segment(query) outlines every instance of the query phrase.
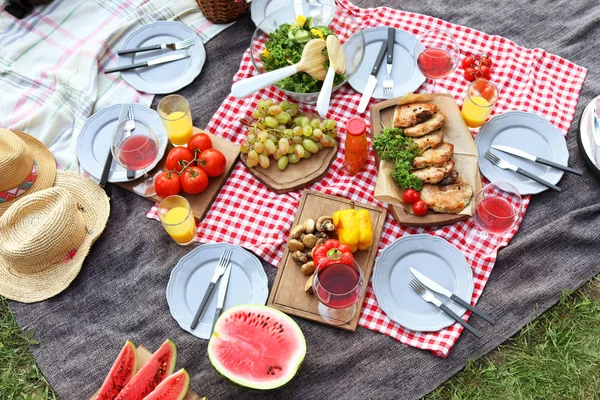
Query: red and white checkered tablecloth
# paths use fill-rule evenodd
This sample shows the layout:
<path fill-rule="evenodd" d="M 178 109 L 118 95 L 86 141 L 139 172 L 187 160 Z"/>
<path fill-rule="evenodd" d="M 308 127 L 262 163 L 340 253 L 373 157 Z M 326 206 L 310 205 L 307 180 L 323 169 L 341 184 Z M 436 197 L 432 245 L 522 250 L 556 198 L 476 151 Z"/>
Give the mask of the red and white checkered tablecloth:
<path fill-rule="evenodd" d="M 565 135 L 570 127 L 587 69 L 540 49 L 526 49 L 507 39 L 449 23 L 433 17 L 386 8 L 360 9 L 346 0 L 337 0 L 338 5 L 356 19 L 363 28 L 385 25 L 405 30 L 416 36 L 435 27 L 443 28 L 454 35 L 463 54 L 485 52 L 490 53 L 494 61 L 492 81 L 498 86 L 501 95 L 492 115 L 514 110 L 534 112 L 548 119 Z M 238 163 L 204 219 L 198 226 L 198 241 L 208 243 L 225 241 L 245 247 L 276 266 L 282 257 L 287 237 L 301 198 L 301 190 L 285 194 L 276 194 L 252 176 L 242 164 Z M 400 227 L 389 213 L 379 245 L 379 251 L 406 234 L 426 233 L 442 237 L 463 252 L 473 271 L 475 287 L 471 303 L 475 304 L 480 297 L 494 265 L 498 250 L 508 244 L 518 227 L 502 237 L 478 238 L 475 243 L 467 244 L 466 236 L 476 225 L 470 220 L 443 227 L 415 228 Z M 458 324 L 437 332 L 428 333 L 411 331 L 391 321 L 379 307 L 370 282 L 359 322 L 360 326 L 386 334 L 405 344 L 430 351 L 439 356 L 446 357 L 464 329 Z M 311 189 L 365 203 L 387 206 L 373 198 L 377 169 L 373 153 L 364 169 L 354 177 L 346 176 L 342 170 L 344 131 L 340 136 L 338 155 L 328 173 L 322 180 L 312 185 Z M 260 98 L 278 101 L 285 99 L 283 93 L 270 86 L 247 99 L 237 99 L 230 94 L 212 118 L 206 129 L 235 142 L 243 142 L 247 130 L 239 121 L 240 117 L 248 117 Z M 333 95 L 329 117 L 335 119 L 340 125 L 355 114 L 361 96 L 346 85 Z M 468 83 L 458 71 L 450 77 L 439 81 L 440 90 L 452 94 L 460 105 Z M 251 76 L 255 73 L 249 54 L 246 50 L 234 82 Z M 317 113 L 314 106 L 300 104 L 300 111 Z M 156 218 L 156 204 L 148 213 L 149 217 Z M 531 199 L 526 196 L 522 215 Z M 364 115 L 367 124 L 370 116 Z"/>

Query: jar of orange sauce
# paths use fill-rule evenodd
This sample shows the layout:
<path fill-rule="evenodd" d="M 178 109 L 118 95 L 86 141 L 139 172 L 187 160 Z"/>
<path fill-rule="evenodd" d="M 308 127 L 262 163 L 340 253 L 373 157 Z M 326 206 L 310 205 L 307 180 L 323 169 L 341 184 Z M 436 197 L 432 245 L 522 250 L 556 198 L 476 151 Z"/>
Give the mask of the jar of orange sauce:
<path fill-rule="evenodd" d="M 364 120 L 358 117 L 353 117 L 347 121 L 345 128 L 346 128 L 345 150 L 344 167 L 345 171 L 350 175 L 355 175 L 363 168 L 367 160 L 368 154 L 368 144 L 366 136 L 366 124 Z"/>

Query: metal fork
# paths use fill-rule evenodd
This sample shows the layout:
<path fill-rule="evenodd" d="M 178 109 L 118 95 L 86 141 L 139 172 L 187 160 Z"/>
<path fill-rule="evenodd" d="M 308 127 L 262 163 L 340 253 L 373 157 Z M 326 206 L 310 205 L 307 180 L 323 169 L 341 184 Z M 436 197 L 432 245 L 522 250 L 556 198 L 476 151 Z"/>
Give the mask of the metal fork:
<path fill-rule="evenodd" d="M 551 188 L 556 191 L 560 192 L 561 188 L 535 175 L 528 171 L 516 166 L 509 162 L 501 159 L 489 151 L 486 151 L 484 156 L 493 164 L 497 166 L 502 169 L 511 170 L 529 178 L 547 187 Z"/>
<path fill-rule="evenodd" d="M 414 279 L 409 282 L 410 287 L 424 300 L 435 305 L 435 306 L 439 308 L 472 333 L 478 338 L 481 338 L 481 333 L 476 329 L 462 319 L 448 307 L 435 297 L 432 292 L 427 289 L 422 283 Z"/>
<path fill-rule="evenodd" d="M 147 51 L 164 49 L 177 50 L 185 49 L 191 47 L 195 42 L 195 38 L 192 37 L 178 42 L 162 44 L 151 45 L 137 48 L 127 49 L 122 50 L 118 51 L 118 55 L 122 55 L 134 53 Z"/>
<path fill-rule="evenodd" d="M 127 137 L 131 136 L 131 130 L 132 132 L 135 128 L 135 122 L 133 109 L 133 105 L 129 103 L 128 108 L 128 112 L 127 119 L 124 126 L 124 129 L 127 133 Z M 128 168 L 127 173 L 127 179 L 132 180 L 135 178 L 135 171 L 133 170 L 129 170 Z"/>
<path fill-rule="evenodd" d="M 383 94 L 386 99 L 389 99 L 393 97 L 394 81 L 391 75 L 393 63 L 393 56 L 395 37 L 395 29 L 390 27 L 388 30 L 387 63 L 386 70 L 387 73 L 383 81 Z"/>
<path fill-rule="evenodd" d="M 203 312 L 214 288 L 216 284 L 219 279 L 223 274 L 229 262 L 233 250 L 230 248 L 226 248 L 221 255 L 220 259 L 216 267 L 212 278 L 201 302 L 191 323 L 190 328 L 195 329 L 199 319 Z"/>

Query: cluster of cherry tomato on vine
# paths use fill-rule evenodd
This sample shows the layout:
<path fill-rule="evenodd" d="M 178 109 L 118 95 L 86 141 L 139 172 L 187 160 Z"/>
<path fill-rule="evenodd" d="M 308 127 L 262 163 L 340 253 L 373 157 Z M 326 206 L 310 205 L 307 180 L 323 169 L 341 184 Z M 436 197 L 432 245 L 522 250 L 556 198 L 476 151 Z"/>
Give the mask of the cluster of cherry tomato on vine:
<path fill-rule="evenodd" d="M 464 77 L 469 81 L 474 81 L 479 78 L 484 78 L 489 80 L 491 76 L 491 69 L 493 62 L 489 55 L 485 53 L 477 55 L 467 55 L 462 61 L 462 66 L 464 70 Z"/>
<path fill-rule="evenodd" d="M 168 155 L 166 161 L 167 172 L 163 172 L 158 175 L 155 180 L 155 189 L 157 194 L 162 198 L 179 194 L 181 190 L 188 194 L 198 194 L 204 191 L 208 187 L 209 181 L 209 177 L 215 177 L 220 175 L 224 172 L 226 165 L 226 158 L 219 150 L 212 148 L 212 141 L 206 133 L 201 132 L 193 135 L 188 142 L 187 147 L 176 147 L 171 150 Z"/>

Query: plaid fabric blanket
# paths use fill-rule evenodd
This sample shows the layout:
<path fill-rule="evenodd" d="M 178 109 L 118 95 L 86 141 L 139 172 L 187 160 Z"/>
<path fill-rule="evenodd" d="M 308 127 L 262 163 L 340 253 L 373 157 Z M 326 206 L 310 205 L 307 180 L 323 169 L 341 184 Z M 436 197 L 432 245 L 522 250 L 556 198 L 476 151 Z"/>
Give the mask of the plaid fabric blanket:
<path fill-rule="evenodd" d="M 204 16 L 194 0 L 169 1 L 165 0 L 98 0 L 78 1 L 56 0 L 49 4 L 35 8 L 33 12 L 20 21 L 4 10 L 4 2 L 0 1 L 2 8 L 0 12 L 0 78 L 0 127 L 25 131 L 41 140 L 51 150 L 60 166 L 66 170 L 79 171 L 75 149 L 78 136 L 87 118 L 100 109 L 115 103 L 133 102 L 150 106 L 153 95 L 139 92 L 131 87 L 117 74 L 102 74 L 104 69 L 117 63 L 116 50 L 127 35 L 145 24 L 159 20 L 178 20 L 194 28 L 205 42 L 230 25 L 213 25 Z"/>

